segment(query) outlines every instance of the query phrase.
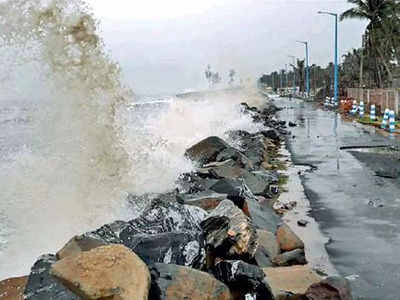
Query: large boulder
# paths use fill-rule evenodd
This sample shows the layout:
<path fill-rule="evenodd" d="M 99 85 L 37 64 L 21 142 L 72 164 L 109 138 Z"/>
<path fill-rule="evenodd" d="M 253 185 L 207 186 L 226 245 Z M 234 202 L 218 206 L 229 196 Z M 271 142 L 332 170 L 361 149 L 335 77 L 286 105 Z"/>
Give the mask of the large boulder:
<path fill-rule="evenodd" d="M 231 147 L 227 143 L 218 137 L 212 136 L 203 140 L 186 150 L 185 156 L 201 165 L 214 161 L 215 161 L 218 154 L 225 149 Z"/>
<path fill-rule="evenodd" d="M 258 247 L 255 256 L 255 260 L 258 266 L 262 268 L 269 267 L 273 266 L 272 259 L 280 254 L 280 249 L 276 239 L 275 235 L 268 231 L 257 229 L 258 243 Z"/>
<path fill-rule="evenodd" d="M 296 249 L 296 250 L 285 252 L 279 255 L 272 259 L 272 262 L 277 266 L 284 266 L 299 265 L 303 265 L 307 264 L 306 258 L 305 257 L 305 253 L 303 249 Z"/>
<path fill-rule="evenodd" d="M 202 172 L 203 174 L 217 179 L 224 178 L 236 178 L 240 177 L 249 172 L 245 169 L 241 167 L 243 166 L 237 164 L 234 160 L 230 159 L 223 162 L 210 165 L 206 165 L 205 168 L 199 170 L 198 172 Z"/>
<path fill-rule="evenodd" d="M 209 178 L 209 176 L 205 176 L 199 173 L 195 173 L 191 172 L 193 173 L 184 173 L 180 175 L 176 182 L 176 184 L 180 193 L 185 194 L 192 194 L 205 191 L 207 190 L 218 181 L 217 179 Z"/>
<path fill-rule="evenodd" d="M 266 230 L 258 229 L 257 231 L 259 247 L 263 247 L 270 258 L 272 259 L 278 255 L 280 254 L 280 248 L 275 236 L 273 233 Z"/>
<path fill-rule="evenodd" d="M 262 269 L 254 265 L 248 264 L 239 260 L 228 260 L 224 261 L 221 261 L 216 264 L 213 272 L 216 278 L 228 285 L 236 299 L 258 299 L 263 300 L 274 299 L 270 288 L 268 284 L 265 280 L 265 275 Z"/>
<path fill-rule="evenodd" d="M 284 251 L 291 251 L 297 249 L 304 249 L 304 244 L 302 240 L 295 234 L 287 224 L 280 224 L 277 229 L 276 236 L 278 242 L 281 250 Z"/>
<path fill-rule="evenodd" d="M 209 190 L 205 191 L 192 194 L 181 194 L 177 195 L 178 199 L 179 197 L 183 203 L 190 205 L 197 206 L 207 211 L 213 210 L 213 209 L 217 207 L 220 202 L 226 199 L 228 195 L 226 194 L 222 194 Z"/>
<path fill-rule="evenodd" d="M 236 165 L 247 170 L 251 170 L 255 167 L 251 160 L 238 150 L 232 147 L 229 148 L 227 148 L 222 151 L 217 155 L 216 160 L 219 162 L 225 161 L 231 159 L 235 161 Z"/>
<path fill-rule="evenodd" d="M 201 224 L 205 238 L 206 246 L 215 256 L 224 258 L 235 257 L 240 257 L 244 259 L 248 259 L 253 258 L 257 248 L 257 234 L 249 218 L 230 200 L 223 200 L 218 206 Z"/>
<path fill-rule="evenodd" d="M 341 277 L 336 276 L 332 276 L 325 279 L 317 283 L 315 283 L 308 288 L 305 294 L 307 300 L 319 300 L 323 299 L 342 300 L 352 300 L 351 289 L 348 281 Z"/>
<path fill-rule="evenodd" d="M 122 238 L 126 246 L 131 249 L 143 260 L 148 264 L 159 262 L 181 265 L 201 269 L 206 265 L 204 244 L 201 236 L 188 232 L 163 232 L 165 233 L 151 234 L 142 234 L 130 235 L 125 238 L 122 234 Z"/>
<path fill-rule="evenodd" d="M 23 276 L 25 277 L 12 278 L 4 280 L 0 282 L 0 299 L 5 300 L 23 300 L 23 294 L 28 278 L 27 276 Z"/>
<path fill-rule="evenodd" d="M 210 189 L 218 193 L 226 194 L 231 197 L 237 197 L 242 195 L 243 191 L 243 181 L 238 179 L 224 178 L 219 180 L 214 184 L 210 187 Z"/>
<path fill-rule="evenodd" d="M 293 266 L 289 267 L 285 267 L 265 268 L 263 269 L 269 284 L 275 297 L 277 298 L 281 297 L 282 299 L 284 295 L 298 296 L 304 295 L 308 288 L 312 285 L 321 281 L 322 279 L 313 271 L 307 266 Z"/>
<path fill-rule="evenodd" d="M 269 188 L 270 184 L 277 182 L 277 178 L 270 174 L 265 171 L 264 172 L 258 171 L 256 172 L 248 172 L 244 173 L 241 177 L 244 181 L 246 185 L 254 195 L 258 195 L 267 196 L 269 195 Z"/>
<path fill-rule="evenodd" d="M 247 191 L 244 196 L 246 200 L 247 205 L 249 214 L 254 224 L 257 228 L 269 231 L 275 234 L 277 229 L 278 225 L 281 221 L 279 217 L 269 203 L 265 201 L 264 202 L 258 201 L 256 197 Z"/>
<path fill-rule="evenodd" d="M 25 288 L 24 295 L 24 299 L 29 300 L 41 300 L 45 299 L 60 300 L 81 300 L 81 298 L 63 285 L 63 284 L 49 273 L 51 267 L 57 260 L 55 255 L 43 255 L 36 261 L 32 268 Z"/>
<path fill-rule="evenodd" d="M 68 256 L 73 255 L 79 254 L 79 253 L 84 251 L 88 251 L 101 246 L 107 245 L 108 243 L 101 239 L 89 236 L 81 235 L 80 236 L 76 236 L 69 240 L 66 245 L 62 246 L 64 247 L 58 251 L 56 255 L 58 259 L 62 259 Z"/>
<path fill-rule="evenodd" d="M 200 232 L 200 222 L 208 215 L 205 211 L 198 207 L 187 205 L 183 205 L 175 201 L 171 201 L 169 198 L 165 199 L 162 197 L 157 197 L 150 200 L 147 206 L 139 217 L 130 221 L 129 224 L 129 229 L 131 234 L 154 234 L 166 232 Z"/>
<path fill-rule="evenodd" d="M 172 264 L 155 263 L 151 268 L 152 283 L 149 298 L 151 300 L 179 300 L 183 299 L 204 300 L 214 299 L 219 300 L 231 300 L 231 294 L 228 287 L 207 273 L 199 271 L 189 268 Z"/>
<path fill-rule="evenodd" d="M 279 217 L 268 202 L 259 202 L 256 197 L 242 179 L 229 179 L 225 178 L 217 181 L 210 189 L 216 192 L 221 193 L 228 194 L 228 199 L 232 200 L 236 205 L 244 210 L 246 214 L 250 216 L 255 227 L 267 230 L 275 234 L 278 225 L 281 221 Z"/>
<path fill-rule="evenodd" d="M 156 196 L 148 200 L 149 202 L 147 206 L 139 217 L 128 222 L 118 221 L 105 225 L 98 229 L 84 235 L 113 244 L 123 244 L 132 250 L 148 264 L 158 262 L 165 262 L 194 267 L 195 268 L 202 268 L 205 264 L 205 252 L 202 231 L 200 224 L 207 215 L 203 209 L 193 206 L 179 204 L 175 197 L 170 197 Z"/>
<path fill-rule="evenodd" d="M 125 246 L 121 245 L 110 245 L 108 246 L 102 246 L 89 251 L 83 252 L 77 255 L 69 256 L 55 263 L 51 267 L 50 274 L 58 278 L 66 286 L 84 299 L 111 299 L 130 300 L 134 299 L 143 300 L 147 300 L 151 281 L 150 273 L 146 265 L 138 256 Z"/>
<path fill-rule="evenodd" d="M 278 184 L 278 176 L 272 172 L 262 171 L 249 171 L 237 165 L 231 160 L 227 161 L 223 164 L 202 169 L 203 175 L 207 175 L 212 177 L 216 179 L 229 179 L 225 182 L 234 182 L 236 181 L 239 186 L 242 186 L 240 182 L 244 182 L 252 192 L 253 194 L 258 195 L 262 195 L 269 196 L 269 188 L 271 184 Z M 218 186 L 220 181 L 211 187 L 211 189 L 216 188 L 213 186 Z"/>

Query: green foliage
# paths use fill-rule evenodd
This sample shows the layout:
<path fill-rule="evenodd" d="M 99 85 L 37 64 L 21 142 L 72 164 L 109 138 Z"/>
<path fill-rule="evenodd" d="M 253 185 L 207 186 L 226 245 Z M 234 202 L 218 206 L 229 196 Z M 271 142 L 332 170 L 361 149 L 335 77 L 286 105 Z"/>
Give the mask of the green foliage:
<path fill-rule="evenodd" d="M 369 68 L 373 64 L 372 68 L 374 83 L 376 87 L 390 86 L 393 80 L 393 73 L 397 67 L 399 69 L 400 55 L 400 2 L 397 0 L 349 0 L 347 1 L 355 6 L 341 13 L 340 19 L 357 19 L 368 20 L 368 24 L 365 33 L 365 48 L 362 53 L 369 61 Z"/>

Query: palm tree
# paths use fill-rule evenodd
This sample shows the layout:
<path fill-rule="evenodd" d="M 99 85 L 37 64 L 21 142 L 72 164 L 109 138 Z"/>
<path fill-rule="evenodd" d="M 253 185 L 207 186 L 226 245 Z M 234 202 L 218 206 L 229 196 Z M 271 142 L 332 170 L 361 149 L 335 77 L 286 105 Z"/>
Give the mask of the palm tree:
<path fill-rule="evenodd" d="M 382 71 L 378 62 L 378 58 L 383 65 L 390 81 L 392 81 L 392 72 L 390 64 L 391 57 L 393 54 L 393 44 L 389 45 L 392 50 L 388 50 L 388 39 L 391 40 L 391 35 L 387 32 L 388 24 L 398 24 L 399 16 L 398 11 L 400 6 L 397 0 L 348 0 L 348 2 L 356 6 L 347 10 L 341 14 L 340 19 L 342 20 L 351 18 L 354 19 L 368 20 L 369 22 L 366 28 L 366 49 L 369 55 L 375 58 L 375 66 L 378 83 L 378 86 L 382 86 Z"/>
<path fill-rule="evenodd" d="M 301 60 L 297 59 L 297 69 L 296 67 L 299 77 L 299 84 L 300 92 L 304 92 L 305 90 L 305 82 L 304 77 L 305 79 L 304 72 L 305 60 Z"/>

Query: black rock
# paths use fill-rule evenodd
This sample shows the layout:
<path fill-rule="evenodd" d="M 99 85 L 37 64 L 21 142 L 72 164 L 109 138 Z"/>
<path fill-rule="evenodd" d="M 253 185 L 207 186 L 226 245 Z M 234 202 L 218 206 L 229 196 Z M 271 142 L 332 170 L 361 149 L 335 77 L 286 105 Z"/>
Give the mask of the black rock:
<path fill-rule="evenodd" d="M 232 159 L 230 159 L 223 162 L 218 162 L 205 165 L 204 168 L 198 169 L 197 172 L 202 174 L 207 175 L 211 178 L 217 179 L 226 178 L 235 178 L 239 177 L 248 172 L 246 169 L 242 168 L 242 166 Z"/>
<path fill-rule="evenodd" d="M 229 288 L 210 274 L 189 268 L 172 264 L 157 263 L 149 267 L 151 275 L 151 286 L 149 294 L 149 300 L 163 300 L 167 299 L 171 300 L 186 299 L 231 299 L 231 294 Z"/>
<path fill-rule="evenodd" d="M 237 179 L 233 179 L 226 178 L 218 180 L 215 184 L 210 187 L 210 189 L 218 193 L 222 194 L 226 194 L 229 196 L 240 196 L 242 193 L 243 188 L 243 184 L 241 180 Z"/>
<path fill-rule="evenodd" d="M 129 228 L 125 229 L 131 231 L 133 235 L 138 233 L 145 234 L 154 234 L 168 232 L 190 232 L 194 231 L 197 232 L 201 231 L 200 226 L 201 221 L 206 217 L 207 213 L 202 209 L 198 207 L 188 205 L 184 205 L 169 200 L 169 198 L 156 197 L 156 198 L 150 200 L 146 208 L 138 218 L 129 221 Z"/>
<path fill-rule="evenodd" d="M 218 180 L 210 178 L 205 178 L 200 175 L 201 174 L 195 173 L 185 173 L 180 175 L 176 183 L 178 187 L 179 192 L 182 193 L 189 194 L 201 192 L 208 190 L 211 186 L 217 182 Z"/>
<path fill-rule="evenodd" d="M 268 203 L 264 202 L 259 202 L 251 191 L 243 181 L 238 179 L 220 179 L 215 185 L 210 188 L 219 193 L 228 194 L 228 199 L 232 200 L 239 208 L 242 208 L 245 203 L 249 214 L 252 220 L 253 225 L 257 228 L 265 229 L 275 234 L 278 224 L 281 222 L 279 217 Z"/>
<path fill-rule="evenodd" d="M 298 220 L 297 223 L 299 226 L 305 227 L 309 222 L 305 220 Z"/>
<path fill-rule="evenodd" d="M 250 216 L 254 225 L 258 228 L 270 231 L 270 232 L 275 233 L 277 229 L 278 225 L 281 221 L 279 217 L 270 205 L 269 203 L 265 202 L 259 202 L 254 195 L 246 185 L 243 185 L 243 190 L 242 195 L 245 199 Z"/>
<path fill-rule="evenodd" d="M 250 170 L 254 168 L 252 161 L 248 158 L 242 153 L 238 150 L 232 147 L 231 147 L 224 150 L 219 153 L 216 159 L 218 162 L 225 161 L 231 159 L 235 161 L 237 166 L 241 168 L 246 168 L 244 169 Z"/>
<path fill-rule="evenodd" d="M 244 299 L 264 299 L 262 300 L 274 299 L 270 287 L 265 279 L 265 275 L 262 269 L 254 265 L 249 264 L 239 260 L 225 260 L 217 263 L 214 268 L 213 272 L 216 278 L 228 285 L 235 295 L 239 295 Z"/>
<path fill-rule="evenodd" d="M 57 261 L 56 256 L 48 254 L 50 255 L 44 255 L 39 258 L 32 267 L 24 293 L 24 299 L 31 300 L 42 300 L 46 299 L 59 300 L 80 300 L 81 298 L 76 295 L 67 288 L 59 281 L 49 273 L 51 265 Z"/>
<path fill-rule="evenodd" d="M 156 234 L 140 234 L 132 235 L 128 232 L 121 233 L 122 243 L 133 251 L 147 264 L 157 263 L 155 262 L 188 266 L 198 269 L 205 267 L 205 254 L 204 243 L 200 234 L 192 232 L 168 232 Z"/>
<path fill-rule="evenodd" d="M 267 138 L 271 139 L 275 141 L 279 141 L 280 140 L 279 133 L 276 129 L 268 129 L 270 130 L 265 130 L 260 132 Z"/>
<path fill-rule="evenodd" d="M 289 124 L 288 122 L 289 127 L 295 127 L 298 125 L 295 123 L 290 121 Z"/>
<path fill-rule="evenodd" d="M 224 200 L 227 199 L 228 195 L 227 194 L 223 194 L 217 193 L 211 190 L 190 194 L 178 194 L 177 196 L 182 202 L 183 203 L 188 205 L 197 206 L 207 211 L 209 211 L 213 209 L 218 206 L 219 203 Z"/>
<path fill-rule="evenodd" d="M 263 109 L 262 114 L 266 116 L 274 115 L 277 112 L 281 110 L 282 110 L 282 108 L 278 108 L 278 107 L 271 103 L 269 103 L 267 107 Z"/>
<path fill-rule="evenodd" d="M 246 172 L 242 177 L 244 181 L 244 182 L 250 190 L 254 195 L 264 195 L 262 196 L 268 195 L 270 182 L 269 179 L 271 179 L 267 174 L 266 172 Z"/>
<path fill-rule="evenodd" d="M 203 140 L 186 150 L 185 156 L 194 161 L 202 165 L 210 162 L 215 161 L 218 154 L 225 149 L 231 147 L 227 143 L 218 137 L 212 136 Z"/>
<path fill-rule="evenodd" d="M 119 236 L 121 232 L 125 230 L 125 229 L 131 225 L 127 222 L 123 221 L 115 221 L 115 222 L 108 224 L 106 224 L 95 230 L 91 232 L 85 233 L 84 236 L 87 236 L 95 239 L 99 239 L 107 243 L 112 244 L 122 244 L 122 241 Z"/>
<path fill-rule="evenodd" d="M 250 178 L 249 179 L 244 176 L 243 177 L 245 183 L 249 188 L 253 194 L 258 195 L 263 195 L 268 196 L 268 191 L 272 191 L 271 190 L 270 186 L 278 184 L 279 180 L 278 174 L 276 172 L 263 170 L 261 170 L 257 171 L 251 172 L 252 175 L 257 178 L 257 181 L 253 181 L 253 183 L 257 183 L 258 187 L 253 185 Z M 261 185 L 258 183 L 261 182 L 261 181 L 265 183 Z M 280 192 L 275 190 L 276 191 L 272 193 L 278 192 Z"/>
<path fill-rule="evenodd" d="M 149 202 L 147 206 L 139 217 L 128 222 L 118 221 L 105 225 L 95 231 L 84 234 L 94 238 L 101 239 L 108 243 L 119 244 L 123 244 L 139 255 L 146 263 L 165 262 L 179 264 L 189 266 L 196 268 L 202 268 L 205 264 L 205 255 L 204 244 L 200 224 L 207 214 L 204 210 L 198 207 L 187 205 L 183 205 L 174 200 L 170 194 L 166 195 L 160 195 L 152 197 L 147 197 Z"/>
<path fill-rule="evenodd" d="M 261 268 L 273 267 L 273 264 L 265 248 L 261 246 L 258 246 L 254 257 L 255 260 L 258 267 L 259 266 Z"/>
<path fill-rule="evenodd" d="M 278 129 L 279 133 L 283 135 L 287 135 L 291 133 L 290 132 L 284 129 Z"/>
<path fill-rule="evenodd" d="M 249 105 L 245 102 L 243 102 L 239 104 L 241 105 L 241 106 L 246 109 L 249 109 Z"/>
<path fill-rule="evenodd" d="M 304 249 L 296 249 L 296 250 L 285 252 L 273 258 L 272 262 L 277 266 L 284 266 L 299 265 L 303 265 L 307 264 L 307 262 L 305 256 Z"/>

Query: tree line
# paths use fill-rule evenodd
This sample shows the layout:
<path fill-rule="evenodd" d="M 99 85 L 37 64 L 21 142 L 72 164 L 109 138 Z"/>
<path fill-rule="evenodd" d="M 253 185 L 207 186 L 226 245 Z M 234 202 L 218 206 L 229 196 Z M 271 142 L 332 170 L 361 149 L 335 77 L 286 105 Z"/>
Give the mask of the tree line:
<path fill-rule="evenodd" d="M 392 87 L 395 83 L 396 78 L 400 78 L 400 1 L 396 0 L 347 0 L 354 6 L 341 14 L 339 19 L 343 20 L 351 18 L 369 20 L 363 36 L 363 42 L 362 47 L 350 51 L 342 56 L 342 62 L 339 66 L 339 83 L 341 88 L 354 87 L 379 88 L 385 88 Z M 282 69 L 268 74 L 264 74 L 259 81 L 276 89 L 294 86 L 298 86 L 302 93 L 305 89 L 305 71 L 304 60 L 298 60 L 295 66 L 291 65 L 293 70 L 289 71 Z M 323 90 L 325 95 L 329 96 L 333 96 L 333 62 L 324 67 L 313 64 L 309 67 L 310 77 L 310 86 L 311 90 Z"/>

